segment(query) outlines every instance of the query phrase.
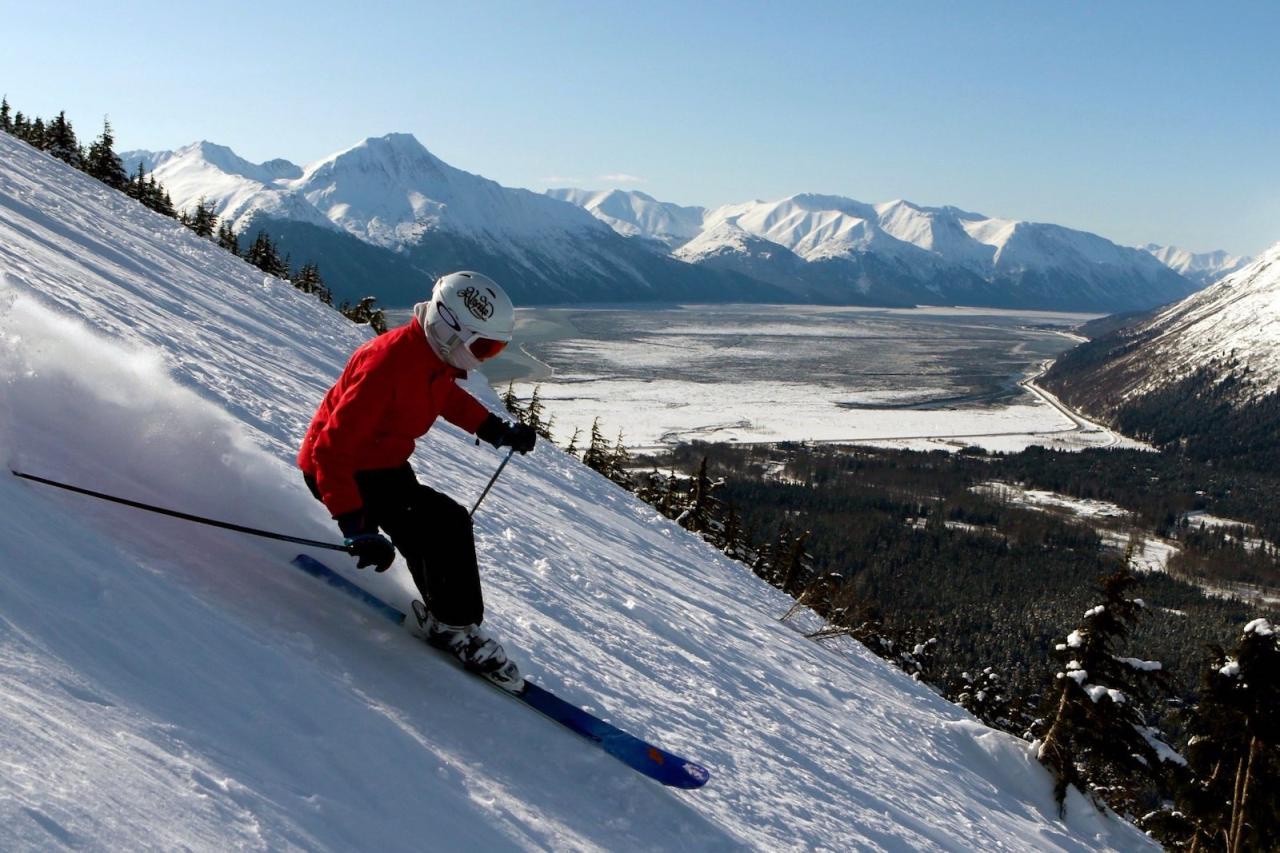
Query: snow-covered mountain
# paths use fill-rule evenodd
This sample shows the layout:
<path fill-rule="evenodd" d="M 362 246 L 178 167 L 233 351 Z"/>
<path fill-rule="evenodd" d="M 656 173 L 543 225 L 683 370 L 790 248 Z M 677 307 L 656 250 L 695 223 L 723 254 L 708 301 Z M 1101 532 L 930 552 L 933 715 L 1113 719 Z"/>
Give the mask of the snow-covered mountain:
<path fill-rule="evenodd" d="M 409 850 L 620 849 L 1154 850 L 1143 834 L 1070 793 L 1065 822 L 1057 817 L 1050 780 L 1024 743 L 983 725 L 855 644 L 819 646 L 777 619 L 790 599 L 560 451 L 542 446 L 509 465 L 476 518 L 490 627 L 507 641 L 533 679 L 711 767 L 712 784 L 689 794 L 663 789 L 422 649 L 412 637 L 287 566 L 296 547 L 195 526 L 0 476 L 0 763 L 0 848 Z M 312 538 L 337 539 L 332 521 L 299 481 L 291 456 L 315 405 L 367 330 L 69 167 L 0 133 L 0 453 L 6 466 L 193 512 Z M 441 423 L 413 460 L 434 486 L 464 499 L 477 494 L 499 457 Z M 401 607 L 411 594 L 403 565 L 377 576 L 337 559 L 339 571 Z M 470 389 L 498 405 L 477 374 Z"/>
<path fill-rule="evenodd" d="M 701 207 L 688 207 L 658 201 L 644 192 L 616 190 L 595 191 L 568 188 L 547 190 L 546 195 L 582 207 L 623 236 L 654 240 L 673 250 L 702 232 L 706 209 Z"/>
<path fill-rule="evenodd" d="M 1167 266 L 1185 277 L 1202 284 L 1207 285 L 1251 263 L 1253 259 L 1246 256 L 1235 256 L 1221 250 L 1204 253 L 1196 253 L 1176 247 L 1149 243 L 1138 248 L 1151 254 Z"/>
<path fill-rule="evenodd" d="M 1280 390 L 1280 243 L 1275 244 L 1247 266 L 1223 278 L 1215 284 L 1144 321 L 1099 340 L 1096 346 L 1107 349 L 1082 374 L 1070 378 L 1071 384 L 1086 388 L 1096 410 L 1115 410 L 1133 401 L 1206 370 L 1214 374 L 1213 381 L 1219 382 L 1231 375 L 1242 379 L 1236 384 L 1235 402 L 1243 403 Z"/>
<path fill-rule="evenodd" d="M 801 194 L 778 200 L 726 205 L 703 213 L 700 231 L 675 249 L 675 256 L 694 264 L 707 264 L 778 282 L 796 277 L 788 259 L 783 270 L 759 263 L 767 242 L 815 266 L 800 273 L 816 295 L 832 299 L 848 288 L 868 296 L 893 290 L 896 296 L 927 302 L 1117 311 L 1150 308 L 1181 298 L 1194 291 L 1196 286 L 1144 252 L 1115 244 L 1097 235 L 1049 224 L 993 218 L 952 207 L 925 207 L 901 200 L 873 205 L 838 196 Z M 630 209 L 624 191 L 609 192 L 609 211 L 598 202 L 599 193 L 556 191 L 558 197 L 578 203 L 627 236 L 640 236 L 671 243 L 671 231 L 649 231 L 652 216 L 619 216 Z M 665 209 L 646 195 L 631 204 L 646 213 Z"/>
<path fill-rule="evenodd" d="M 400 250 L 417 242 L 426 231 L 443 229 L 498 240 L 544 236 L 564 231 L 602 234 L 605 226 L 571 206 L 549 202 L 545 195 L 509 188 L 444 164 L 409 134 L 390 134 L 371 138 L 302 168 L 282 160 L 253 165 L 226 147 L 202 140 L 173 152 L 129 152 L 126 167 L 147 156 L 158 180 L 169 190 L 177 207 L 186 209 L 202 196 L 212 203 L 218 215 L 239 231 L 248 226 L 256 215 L 284 216 L 335 227 L 374 245 Z"/>
<path fill-rule="evenodd" d="M 392 307 L 420 301 L 438 275 L 456 268 L 481 268 L 506 284 L 519 301 L 760 298 L 781 295 L 781 291 L 750 279 L 692 267 L 623 239 L 611 228 L 576 205 L 523 189 L 512 189 L 443 163 L 409 134 L 392 134 L 372 138 L 301 168 L 281 159 L 253 165 L 223 146 L 201 141 L 172 152 L 129 152 L 125 167 L 151 163 L 156 179 L 168 189 L 178 209 L 190 209 L 202 198 L 241 234 L 265 227 L 295 259 L 317 260 L 338 297 L 354 300 L 370 292 Z"/>
<path fill-rule="evenodd" d="M 302 168 L 282 160 L 253 165 L 224 147 L 201 141 L 174 152 L 131 152 L 125 165 L 150 164 L 181 210 L 191 208 L 202 197 L 239 230 L 266 227 L 294 257 L 318 260 L 341 299 L 373 293 L 392 306 L 416 302 L 437 274 L 459 267 L 483 268 L 505 282 L 523 302 L 668 299 L 714 301 L 785 300 L 909 305 L 917 302 L 990 306 L 1115 311 L 1152 308 L 1188 295 L 1196 286 L 1144 252 L 1118 246 L 1094 235 L 1050 225 L 989 218 L 950 207 L 928 208 L 901 201 L 870 205 L 837 196 L 803 194 L 776 201 L 728 205 L 712 210 L 668 204 L 636 191 L 551 190 L 543 194 L 507 187 L 443 163 L 407 133 L 374 137 Z M 762 242 L 746 253 L 739 252 L 740 232 Z"/>

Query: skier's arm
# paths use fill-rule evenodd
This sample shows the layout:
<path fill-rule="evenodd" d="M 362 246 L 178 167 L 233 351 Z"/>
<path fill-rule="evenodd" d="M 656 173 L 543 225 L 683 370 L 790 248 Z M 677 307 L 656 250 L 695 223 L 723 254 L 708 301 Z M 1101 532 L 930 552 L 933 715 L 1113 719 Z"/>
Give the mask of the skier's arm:
<path fill-rule="evenodd" d="M 362 450 L 373 440 L 392 397 L 391 384 L 378 365 L 365 363 L 352 364 L 353 371 L 344 393 L 333 408 L 326 425 L 316 438 L 313 447 L 317 486 L 323 502 L 335 518 L 362 508 L 362 500 L 354 478 Z"/>
<path fill-rule="evenodd" d="M 455 382 L 450 384 L 448 396 L 441 411 L 446 420 L 474 435 L 489 416 L 489 411 L 468 392 Z"/>

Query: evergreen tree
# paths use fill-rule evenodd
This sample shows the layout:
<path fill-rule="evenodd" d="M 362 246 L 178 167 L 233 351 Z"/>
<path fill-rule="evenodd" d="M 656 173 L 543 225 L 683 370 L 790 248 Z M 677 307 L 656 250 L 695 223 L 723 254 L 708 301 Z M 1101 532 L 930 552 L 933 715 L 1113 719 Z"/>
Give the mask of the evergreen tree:
<path fill-rule="evenodd" d="M 531 398 L 527 406 L 525 407 L 522 422 L 529 426 L 533 427 L 540 435 L 543 428 L 543 420 L 544 406 L 540 398 L 540 384 L 536 384 L 532 392 Z"/>
<path fill-rule="evenodd" d="M 179 217 L 169 194 L 156 180 L 151 173 L 142 192 L 141 201 L 149 208 L 161 214 L 175 219 Z"/>
<path fill-rule="evenodd" d="M 128 191 L 129 178 L 120 159 L 113 150 L 114 140 L 109 121 L 104 118 L 102 133 L 89 147 L 84 168 L 86 172 L 108 186 L 121 191 Z"/>
<path fill-rule="evenodd" d="M 0 97 L 0 130 L 11 134 L 13 130 L 13 121 L 10 112 L 11 109 L 6 97 Z"/>
<path fill-rule="evenodd" d="M 326 285 L 318 265 L 313 262 L 307 262 L 301 269 L 294 280 L 294 285 L 309 293 L 315 294 L 323 304 L 332 306 L 332 293 Z M 381 331 L 385 331 L 385 323 L 381 310 L 371 310 L 368 322 L 377 332 L 379 323 L 383 326 Z"/>
<path fill-rule="evenodd" d="M 212 204 L 206 203 L 206 199 L 202 196 L 198 201 L 194 212 L 183 222 L 200 237 L 213 238 L 215 234 L 218 219 Z M 281 264 L 281 268 L 287 272 L 289 263 L 285 259 Z"/>
<path fill-rule="evenodd" d="M 1161 663 L 1118 656 L 1118 647 L 1137 620 L 1145 604 L 1126 595 L 1138 580 L 1125 568 L 1102 580 L 1103 602 L 1085 612 L 1083 623 L 1054 649 L 1065 662 L 1064 670 L 1057 673 L 1038 753 L 1040 759 L 1056 776 L 1055 794 L 1061 811 L 1065 808 L 1065 795 L 1069 785 L 1105 796 L 1108 803 L 1122 813 L 1135 814 L 1138 794 L 1146 785 L 1161 788 L 1167 783 L 1155 731 L 1147 727 L 1143 704 L 1162 678 Z"/>
<path fill-rule="evenodd" d="M 537 435 L 545 440 L 549 442 L 553 442 L 554 424 L 554 414 L 540 424 L 537 430 Z"/>
<path fill-rule="evenodd" d="M 599 418 L 597 416 L 592 423 L 588 446 L 584 453 L 582 460 L 587 466 L 598 472 L 608 476 L 608 470 L 609 454 L 607 444 L 600 430 Z"/>
<path fill-rule="evenodd" d="M 47 151 L 49 147 L 49 141 L 45 124 L 42 118 L 37 117 L 28 124 L 27 132 L 25 138 L 28 143 L 40 150 Z"/>
<path fill-rule="evenodd" d="M 14 116 L 11 131 L 12 135 L 19 139 L 30 143 L 28 136 L 30 132 L 30 127 L 27 118 L 21 111 L 17 111 Z"/>
<path fill-rule="evenodd" d="M 1000 676 L 993 667 L 986 667 L 981 671 L 971 675 L 968 671 L 961 673 L 958 685 L 948 692 L 955 697 L 954 701 L 976 717 L 989 725 L 1008 731 L 1015 727 L 1008 690 Z"/>
<path fill-rule="evenodd" d="M 44 132 L 45 143 L 43 147 L 51 155 L 78 169 L 84 169 L 84 158 L 74 133 L 71 123 L 66 119 L 65 112 L 61 111 Z"/>
<path fill-rule="evenodd" d="M 245 254 L 245 260 L 269 275 L 283 278 L 288 275 L 288 270 L 284 267 L 275 245 L 265 231 L 259 230 L 256 234 L 253 242 Z M 343 310 L 344 314 L 351 310 L 350 306 L 344 303 Z"/>
<path fill-rule="evenodd" d="M 779 539 L 777 553 L 781 563 L 774 569 L 778 587 L 794 596 L 806 583 L 811 571 L 804 548 L 805 543 L 809 535 L 808 531 L 788 540 L 789 532 L 784 525 L 784 531 Z"/>
<path fill-rule="evenodd" d="M 576 426 L 568 444 L 565 449 L 565 452 L 572 456 L 576 456 L 578 449 L 577 443 L 580 437 L 581 429 Z"/>
<path fill-rule="evenodd" d="M 524 423 L 524 409 L 514 391 L 514 380 L 510 380 L 507 389 L 500 398 L 501 402 L 506 410 L 517 422 Z M 578 432 L 575 430 L 574 439 L 577 438 Z M 572 453 L 573 449 L 568 452 Z"/>
<path fill-rule="evenodd" d="M 304 293 L 313 294 L 317 292 L 322 283 L 317 264 L 308 262 L 304 264 L 291 275 L 290 280 L 294 287 Z"/>
<path fill-rule="evenodd" d="M 662 489 L 658 507 L 661 513 L 668 518 L 676 518 L 682 510 L 683 497 L 679 482 L 673 467 L 662 485 Z"/>
<path fill-rule="evenodd" d="M 619 430 L 616 440 L 608 455 L 607 470 L 606 474 L 612 481 L 626 489 L 630 490 L 634 487 L 627 467 L 630 462 L 630 455 L 624 444 L 623 432 Z"/>
<path fill-rule="evenodd" d="M 238 257 L 240 256 L 240 250 L 239 239 L 233 228 L 228 223 L 224 222 L 219 225 L 217 236 L 217 242 L 219 246 Z M 308 266 L 304 266 L 304 272 L 308 270 Z M 313 270 L 315 265 L 309 265 Z M 314 292 L 314 290 L 306 291 L 308 292 Z M 314 288 L 314 284 L 310 285 Z M 316 275 L 318 278 L 318 271 Z"/>
<path fill-rule="evenodd" d="M 734 504 L 730 504 L 727 508 L 725 520 L 719 539 L 715 544 L 728 556 L 733 559 L 742 560 L 746 558 L 746 549 L 740 517 Z"/>
<path fill-rule="evenodd" d="M 130 178 L 125 190 L 126 194 L 138 201 L 145 203 L 146 189 L 147 189 L 145 169 L 143 162 L 139 161 L 136 173 Z"/>
<path fill-rule="evenodd" d="M 1194 780 L 1179 804 L 1192 825 L 1191 849 L 1207 851 L 1280 850 L 1280 716 L 1280 648 L 1275 627 L 1265 619 L 1257 619 L 1247 624 L 1236 649 L 1229 655 L 1217 648 L 1204 679 L 1199 699 L 1189 716 L 1187 758 Z"/>
<path fill-rule="evenodd" d="M 708 458 L 704 455 L 694 478 L 689 502 L 686 508 L 676 520 L 687 529 L 694 532 L 708 532 L 712 527 L 714 507 L 711 492 L 713 485 L 707 473 Z"/>

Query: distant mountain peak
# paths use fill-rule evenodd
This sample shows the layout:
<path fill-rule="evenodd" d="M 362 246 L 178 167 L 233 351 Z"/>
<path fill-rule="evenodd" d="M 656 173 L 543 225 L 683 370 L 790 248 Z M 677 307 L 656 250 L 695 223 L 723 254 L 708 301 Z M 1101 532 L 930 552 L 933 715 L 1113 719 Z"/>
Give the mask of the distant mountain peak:
<path fill-rule="evenodd" d="M 1246 256 L 1234 256 L 1223 250 L 1199 253 L 1173 246 L 1148 243 L 1137 248 L 1150 254 L 1162 263 L 1182 275 L 1203 284 L 1209 284 L 1250 264 L 1253 259 Z"/>
<path fill-rule="evenodd" d="M 201 140 L 178 149 L 157 163 L 157 167 L 165 162 L 186 161 L 192 163 L 202 162 L 226 174 L 240 176 L 264 185 L 269 185 L 280 178 L 296 178 L 302 174 L 301 168 L 286 160 L 278 158 L 261 164 L 255 164 L 236 154 L 230 147 L 206 140 Z"/>

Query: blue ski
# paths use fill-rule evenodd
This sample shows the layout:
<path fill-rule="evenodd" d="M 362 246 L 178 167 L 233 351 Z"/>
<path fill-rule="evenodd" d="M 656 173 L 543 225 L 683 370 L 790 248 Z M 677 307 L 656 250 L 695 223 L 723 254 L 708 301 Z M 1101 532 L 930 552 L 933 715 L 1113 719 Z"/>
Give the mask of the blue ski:
<path fill-rule="evenodd" d="M 686 789 L 700 788 L 710 779 L 710 772 L 704 767 L 660 748 L 624 731 L 527 680 L 519 692 L 508 691 L 485 679 L 495 687 L 597 745 L 607 753 L 637 771 L 668 786 Z M 395 624 L 405 624 L 407 617 L 404 612 L 378 598 L 308 555 L 300 554 L 292 560 L 292 565 L 359 601 Z"/>

